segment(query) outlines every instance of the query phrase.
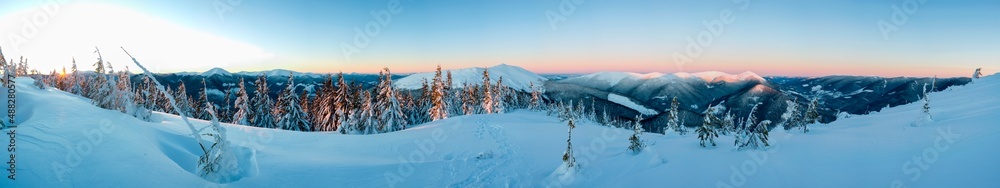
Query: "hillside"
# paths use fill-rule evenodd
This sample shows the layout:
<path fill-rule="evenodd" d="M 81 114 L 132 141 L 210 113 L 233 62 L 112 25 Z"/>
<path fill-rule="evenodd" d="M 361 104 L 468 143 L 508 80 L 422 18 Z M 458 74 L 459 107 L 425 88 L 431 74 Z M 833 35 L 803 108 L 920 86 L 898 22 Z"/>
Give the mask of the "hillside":
<path fill-rule="evenodd" d="M 732 137 L 724 136 L 716 140 L 720 145 L 714 148 L 699 148 L 695 136 L 645 134 L 641 137 L 652 145 L 637 156 L 626 152 L 628 131 L 582 122 L 573 132 L 575 151 L 582 168 L 566 180 L 553 175 L 560 164 L 560 156 L 565 149 L 566 124 L 539 112 L 522 111 L 506 114 L 461 116 L 420 125 L 403 131 L 374 135 L 345 135 L 315 132 L 293 132 L 224 124 L 245 165 L 238 180 L 224 185 L 230 187 L 525 187 L 552 186 L 583 187 L 656 187 L 668 185 L 679 187 L 880 187 L 897 183 L 912 187 L 1000 187 L 998 175 L 1000 151 L 993 149 L 1000 140 L 1000 131 L 995 119 L 1000 113 L 1000 98 L 990 97 L 1000 93 L 1000 76 L 994 75 L 966 85 L 931 94 L 934 122 L 920 127 L 909 126 L 921 115 L 921 104 L 908 104 L 865 115 L 840 120 L 830 124 L 813 125 L 809 134 L 771 130 L 771 148 L 764 150 L 733 151 Z M 199 149 L 178 117 L 164 114 L 158 123 L 143 122 L 117 112 L 94 107 L 84 99 L 51 89 L 42 90 L 32 87 L 30 79 L 18 78 L 17 83 L 17 152 L 18 180 L 0 179 L 3 187 L 54 187 L 107 186 L 136 187 L 217 187 L 192 173 Z M 203 126 L 207 122 L 195 120 L 196 125 Z"/>

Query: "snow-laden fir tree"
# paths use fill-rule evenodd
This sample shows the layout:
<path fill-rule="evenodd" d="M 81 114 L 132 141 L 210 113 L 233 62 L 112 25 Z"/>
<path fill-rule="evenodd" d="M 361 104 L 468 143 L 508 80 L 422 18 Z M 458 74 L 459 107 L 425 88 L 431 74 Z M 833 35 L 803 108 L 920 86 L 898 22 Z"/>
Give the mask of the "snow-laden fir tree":
<path fill-rule="evenodd" d="M 445 119 L 448 118 L 448 105 L 445 99 L 446 95 L 445 88 L 440 65 L 438 65 L 433 80 L 431 88 L 430 99 L 432 105 L 428 112 L 432 121 L 435 120 Z"/>
<path fill-rule="evenodd" d="M 182 113 L 186 115 L 184 116 L 192 117 L 196 104 L 193 103 L 186 90 L 186 86 L 184 82 L 181 82 L 179 86 L 174 95 L 178 106 L 181 111 L 175 113 Z"/>
<path fill-rule="evenodd" d="M 711 142 L 712 146 L 716 146 L 714 139 L 719 136 L 716 130 L 722 126 L 721 120 L 715 116 L 715 108 L 709 107 L 706 111 L 703 121 L 703 125 L 697 128 L 696 131 L 698 133 L 698 137 L 700 141 L 700 147 L 706 147 L 706 141 Z"/>
<path fill-rule="evenodd" d="M 820 115 L 818 111 L 819 106 L 819 102 L 817 98 L 813 98 L 815 99 L 812 99 L 809 105 L 805 115 L 804 122 L 805 125 L 814 124 L 818 122 L 820 117 Z"/>
<path fill-rule="evenodd" d="M 567 120 L 568 122 L 568 129 L 567 148 L 562 158 L 563 162 L 566 167 L 573 167 L 577 166 L 575 156 L 573 153 L 572 144 L 571 139 L 572 141 L 572 130 L 576 127 L 574 119 L 571 117 Z"/>
<path fill-rule="evenodd" d="M 74 58 L 72 63 L 70 76 L 69 78 L 71 87 L 69 91 L 71 93 L 83 96 L 83 89 L 81 85 L 81 79 L 78 73 L 78 70 L 76 64 L 75 58 Z M 3 58 L 1 57 L 0 57 L 1 60 Z"/>
<path fill-rule="evenodd" d="M 392 85 L 391 73 L 388 68 L 384 68 L 384 76 L 381 72 L 380 75 L 383 75 L 382 80 L 379 85 L 379 91 L 378 96 L 379 100 L 378 109 L 381 113 L 379 118 L 380 132 L 391 132 L 405 129 L 408 123 L 406 119 L 397 96 Z"/>
<path fill-rule="evenodd" d="M 539 88 L 535 86 L 533 82 L 529 82 L 529 87 L 531 90 L 531 98 L 529 104 L 529 109 L 532 110 L 541 110 L 542 106 L 543 106 L 541 96 L 541 92 Z"/>
<path fill-rule="evenodd" d="M 315 92 L 316 95 L 311 105 L 309 106 L 311 118 L 315 131 L 334 131 L 333 122 L 336 120 L 334 116 L 334 99 L 336 94 L 336 90 L 334 86 L 332 75 L 327 75 L 321 88 Z M 304 102 L 307 99 L 303 99 Z"/>
<path fill-rule="evenodd" d="M 984 75 L 981 72 L 981 68 L 977 68 L 974 73 L 972 77 L 974 79 L 978 79 L 982 76 Z"/>
<path fill-rule="evenodd" d="M 798 127 L 801 127 L 804 133 L 808 132 L 808 125 L 803 123 L 803 114 L 801 110 L 800 106 L 797 101 L 798 98 L 794 98 L 793 100 L 786 100 L 786 112 L 782 114 L 782 118 L 784 123 L 784 129 L 787 130 Z"/>
<path fill-rule="evenodd" d="M 266 78 L 266 74 L 261 74 L 255 82 L 256 90 L 255 95 L 249 104 L 252 109 L 253 113 L 250 113 L 250 123 L 257 127 L 268 128 L 279 128 L 275 116 L 280 116 L 283 112 L 284 108 L 280 108 L 286 104 L 280 104 L 281 102 L 277 105 L 273 102 L 268 94 L 270 93 Z M 293 91 L 291 95 L 295 95 Z M 288 84 L 294 84 L 289 82 Z"/>
<path fill-rule="evenodd" d="M 249 126 L 251 125 L 250 118 L 250 114 L 253 113 L 252 108 L 249 104 L 249 96 L 244 85 L 245 81 L 241 78 L 238 84 L 238 90 L 236 94 L 236 98 L 233 107 L 235 111 L 231 120 L 233 124 L 245 125 Z"/>
<path fill-rule="evenodd" d="M 928 85 L 926 82 L 923 86 L 923 94 L 922 99 L 924 103 L 922 108 L 923 112 L 918 120 L 911 125 L 913 126 L 921 126 L 925 125 L 934 121 L 930 111 L 932 106 L 930 106 L 931 100 L 929 97 L 930 92 L 935 90 L 936 81 L 936 77 L 933 79 L 929 89 L 928 90 Z"/>
<path fill-rule="evenodd" d="M 481 93 L 482 100 L 481 105 L 482 103 L 482 111 L 486 114 L 490 114 L 494 113 L 495 102 L 492 89 L 493 87 L 490 81 L 489 73 L 488 69 L 484 69 L 483 74 L 482 95 Z"/>
<path fill-rule="evenodd" d="M 642 117 L 637 115 L 634 123 L 632 128 L 633 128 L 634 133 L 628 138 L 630 142 L 630 144 L 628 148 L 626 148 L 634 154 L 637 154 L 641 152 L 646 146 L 646 145 L 642 139 L 641 141 L 641 135 L 644 130 L 640 122 L 642 121 Z"/>
<path fill-rule="evenodd" d="M 758 121 L 755 114 L 760 104 L 755 104 L 743 124 L 737 131 L 736 136 L 735 145 L 739 150 L 748 149 L 757 149 L 769 146 L 768 139 L 768 127 L 772 122 L 769 120 Z"/>
<path fill-rule="evenodd" d="M 507 110 L 507 106 L 506 102 L 510 100 L 506 100 L 507 95 L 507 91 L 504 85 L 503 84 L 503 78 L 504 77 L 500 76 L 495 87 L 493 94 L 496 96 L 492 97 L 493 101 L 494 99 L 494 107 L 493 112 L 496 113 L 503 113 Z"/>
<path fill-rule="evenodd" d="M 233 94 L 232 95 L 231 89 L 225 88 L 224 87 L 225 90 L 222 102 L 224 102 L 221 104 L 216 106 L 222 107 L 221 108 L 221 109 L 216 111 L 218 112 L 217 117 L 219 117 L 220 121 L 227 122 L 232 122 L 231 118 L 233 117 L 232 106 L 232 100 L 231 98 Z"/>
<path fill-rule="evenodd" d="M 668 118 L 667 127 L 673 130 L 681 135 L 685 135 L 687 130 L 683 128 L 685 127 L 680 123 L 679 116 L 679 110 L 680 104 L 677 99 L 677 97 L 673 97 L 672 100 L 670 109 L 668 111 Z"/>
<path fill-rule="evenodd" d="M 308 120 L 305 112 L 300 105 L 300 100 L 295 91 L 294 75 L 289 75 L 286 89 L 282 92 L 279 104 L 283 104 L 277 108 L 281 108 L 283 113 L 277 115 L 280 117 L 277 124 L 281 128 L 286 130 L 301 131 L 312 131 L 312 126 Z"/>
<path fill-rule="evenodd" d="M 329 130 L 339 130 L 342 125 L 347 119 L 352 110 L 350 90 L 350 86 L 345 82 L 344 77 L 342 72 L 339 72 L 337 80 L 337 86 L 335 94 L 333 94 L 333 103 L 334 109 L 332 113 L 333 117 L 333 121 L 327 122 L 332 124 L 332 128 Z"/>
<path fill-rule="evenodd" d="M 199 99 L 195 101 L 197 105 L 196 104 L 196 109 L 206 109 L 211 104 L 209 101 L 207 94 L 207 89 L 208 87 L 205 79 L 203 78 L 201 82 L 202 86 L 203 86 L 201 90 L 198 94 L 199 98 Z M 209 115 L 206 111 L 202 110 L 196 110 L 194 115 L 196 115 L 196 118 L 205 120 L 209 120 L 210 119 Z"/>

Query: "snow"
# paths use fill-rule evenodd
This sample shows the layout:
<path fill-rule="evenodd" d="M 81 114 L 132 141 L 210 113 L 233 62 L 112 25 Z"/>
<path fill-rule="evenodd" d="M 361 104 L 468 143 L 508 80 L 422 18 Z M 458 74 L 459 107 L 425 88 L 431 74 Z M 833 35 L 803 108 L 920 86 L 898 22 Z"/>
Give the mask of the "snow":
<path fill-rule="evenodd" d="M 679 72 L 670 74 L 666 74 L 657 72 L 647 73 L 646 74 L 626 72 L 601 72 L 585 75 L 569 79 L 582 79 L 590 81 L 602 81 L 612 86 L 616 85 L 622 81 L 627 79 L 634 80 L 644 80 L 657 79 L 671 81 L 669 80 L 696 79 L 709 83 L 722 82 L 736 82 L 753 80 L 763 83 L 767 81 L 764 78 L 752 72 L 746 72 L 735 75 L 716 71 L 707 71 L 705 72 L 690 73 L 684 72 Z"/>
<path fill-rule="evenodd" d="M 642 114 L 647 115 L 655 115 L 660 113 L 656 110 L 650 109 L 642 105 L 635 102 L 631 99 L 627 97 L 612 93 L 609 93 L 608 97 L 607 97 L 609 101 L 622 105 L 635 110 Z"/>
<path fill-rule="evenodd" d="M 495 84 L 502 75 L 504 85 L 511 87 L 513 89 L 523 91 L 531 91 L 530 85 L 541 86 L 547 79 L 541 76 L 520 67 L 504 64 L 486 68 L 489 73 L 491 83 Z M 446 70 L 442 70 L 442 80 L 447 79 L 447 71 L 451 71 L 453 84 L 452 87 L 457 88 L 464 87 L 465 82 L 471 85 L 482 85 L 484 68 L 463 68 L 465 69 Z M 392 82 L 396 88 L 407 89 L 421 89 L 425 79 L 429 84 L 435 75 L 434 72 L 416 73 Z"/>
<path fill-rule="evenodd" d="M 231 76 L 232 74 L 229 72 L 221 68 L 215 67 L 217 68 L 213 68 L 205 72 L 201 73 L 201 76 L 207 77 L 215 75 L 227 76 Z"/>
<path fill-rule="evenodd" d="M 968 85 L 930 94 L 934 121 L 918 127 L 910 126 L 922 113 L 920 102 L 894 107 L 868 115 L 859 115 L 827 124 L 813 124 L 809 133 L 779 130 L 770 131 L 770 149 L 738 151 L 732 148 L 732 136 L 722 136 L 715 141 L 721 145 L 713 148 L 700 148 L 696 135 L 641 135 L 651 145 L 637 156 L 626 151 L 631 131 L 605 127 L 581 120 L 573 131 L 574 152 L 581 169 L 561 169 L 561 156 L 566 147 L 566 124 L 541 112 L 519 111 L 503 114 L 460 116 L 416 126 L 399 132 L 373 135 L 345 135 L 316 132 L 303 133 L 223 124 L 245 165 L 256 168 L 244 168 L 237 180 L 221 186 L 208 182 L 193 173 L 200 150 L 179 117 L 158 113 L 162 120 L 154 123 L 144 122 L 114 111 L 95 108 L 85 99 L 52 89 L 41 90 L 32 87 L 30 79 L 17 78 L 17 180 L 0 179 L 0 187 L 468 187 L 850 187 L 890 187 L 895 184 L 910 187 L 999 187 L 1000 152 L 995 145 L 1000 142 L 1000 130 L 996 118 L 1000 113 L 1000 76 L 992 75 Z M 195 126 L 206 126 L 208 122 L 193 119 Z"/>

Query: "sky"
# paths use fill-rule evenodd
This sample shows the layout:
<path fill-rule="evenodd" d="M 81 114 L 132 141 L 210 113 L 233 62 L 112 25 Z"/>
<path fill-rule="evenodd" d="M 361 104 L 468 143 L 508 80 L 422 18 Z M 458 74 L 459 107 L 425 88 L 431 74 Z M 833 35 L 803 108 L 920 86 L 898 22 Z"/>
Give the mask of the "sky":
<path fill-rule="evenodd" d="M 343 72 L 374 73 L 387 66 L 397 73 L 432 71 L 437 64 L 445 68 L 487 67 L 503 63 L 519 66 L 537 73 L 588 73 L 604 71 L 653 72 L 685 72 L 718 71 L 733 73 L 751 71 L 766 76 L 870 75 L 877 76 L 970 76 L 975 68 L 981 67 L 988 75 L 1000 69 L 1000 1 L 990 0 L 935 1 L 931 0 L 771 0 L 491 0 L 471 1 L 449 0 L 348 0 L 324 1 L 202 0 L 147 1 L 107 0 L 13 0 L 0 2 L 0 47 L 8 59 L 26 57 L 31 67 L 47 72 L 69 66 L 75 58 L 80 69 L 91 70 L 97 58 L 95 46 L 118 70 L 126 66 L 136 73 L 123 47 L 154 72 L 201 72 L 217 66 L 233 72 L 279 69 L 318 73 Z"/>

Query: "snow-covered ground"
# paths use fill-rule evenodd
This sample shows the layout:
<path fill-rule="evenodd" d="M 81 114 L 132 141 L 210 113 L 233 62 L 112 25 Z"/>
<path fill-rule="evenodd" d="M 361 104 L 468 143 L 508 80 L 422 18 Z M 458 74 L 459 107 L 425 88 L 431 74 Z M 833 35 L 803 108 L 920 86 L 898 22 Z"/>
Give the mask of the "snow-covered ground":
<path fill-rule="evenodd" d="M 645 115 L 655 115 L 659 113 L 658 111 L 648 108 L 646 106 L 639 104 L 635 102 L 631 99 L 627 97 L 612 93 L 610 93 L 607 97 L 609 101 L 616 103 L 637 111 Z"/>
<path fill-rule="evenodd" d="M 996 145 L 1000 140 L 1000 96 L 1000 76 L 994 75 L 969 84 L 930 95 L 934 122 L 920 127 L 909 126 L 922 114 L 920 103 L 899 106 L 869 115 L 856 116 L 825 125 L 813 125 L 810 132 L 775 130 L 770 133 L 771 147 L 765 150 L 734 151 L 732 136 L 724 136 L 716 140 L 719 147 L 701 148 L 695 135 L 660 135 L 647 133 L 641 137 L 651 146 L 636 156 L 626 151 L 630 131 L 605 127 L 587 122 L 579 123 L 572 133 L 576 157 L 582 168 L 572 176 L 556 176 L 566 144 L 566 124 L 541 112 L 520 111 L 506 114 L 460 116 L 421 125 L 403 131 L 374 135 L 345 135 L 326 133 L 281 131 L 224 124 L 237 148 L 244 169 L 236 181 L 221 185 L 208 182 L 193 173 L 200 149 L 178 117 L 162 114 L 162 122 L 148 123 L 108 110 L 96 108 L 82 98 L 51 89 L 41 90 L 32 87 L 29 79 L 17 79 L 17 180 L 0 179 L 0 187 L 507 187 L 541 187 L 546 186 L 591 187 L 891 187 L 894 183 L 908 187 L 1000 187 L 1000 152 Z M 207 122 L 195 120 L 196 127 L 206 126 Z"/>

